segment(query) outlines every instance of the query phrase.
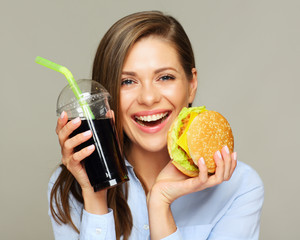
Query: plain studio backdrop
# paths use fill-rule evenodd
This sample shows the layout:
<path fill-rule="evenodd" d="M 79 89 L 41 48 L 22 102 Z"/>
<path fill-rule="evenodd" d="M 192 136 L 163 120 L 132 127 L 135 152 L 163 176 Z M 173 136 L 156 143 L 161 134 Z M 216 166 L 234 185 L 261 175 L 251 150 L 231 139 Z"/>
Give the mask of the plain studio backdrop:
<path fill-rule="evenodd" d="M 1 38 L 0 55 L 1 76 L 0 99 L 1 118 L 0 147 L 1 158 L 0 176 L 1 202 L 0 227 L 0 239 L 41 239 L 48 240 L 53 239 L 51 224 L 48 216 L 47 197 L 47 185 L 51 173 L 60 162 L 60 150 L 55 130 L 57 118 L 56 113 L 56 100 L 61 90 L 67 83 L 63 75 L 36 64 L 33 59 L 38 55 L 63 65 L 71 70 L 76 79 L 90 78 L 93 59 L 98 44 L 103 35 L 116 20 L 133 12 L 145 10 L 159 10 L 172 15 L 181 22 L 190 38 L 194 49 L 199 79 L 198 93 L 194 106 L 205 105 L 207 108 L 221 112 L 230 122 L 235 136 L 235 149 L 238 154 L 238 159 L 250 165 L 258 171 L 265 185 L 265 200 L 262 213 L 260 239 L 300 239 L 299 218 L 300 209 L 299 176 L 300 163 L 299 159 L 300 113 L 299 79 L 300 75 L 300 0 L 222 0 L 168 1 L 80 0 L 60 0 L 44 1 L 40 0 L 14 1 L 1 1 L 0 9 Z"/>

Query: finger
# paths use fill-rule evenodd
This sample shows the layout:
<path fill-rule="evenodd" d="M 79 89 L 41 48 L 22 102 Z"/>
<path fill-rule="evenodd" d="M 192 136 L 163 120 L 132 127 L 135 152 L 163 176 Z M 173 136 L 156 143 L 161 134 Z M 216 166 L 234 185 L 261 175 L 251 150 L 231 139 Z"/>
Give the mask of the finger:
<path fill-rule="evenodd" d="M 199 176 L 198 177 L 201 183 L 205 183 L 207 181 L 208 177 L 208 172 L 207 167 L 203 158 L 204 157 L 201 157 L 198 162 L 199 174 Z"/>
<path fill-rule="evenodd" d="M 225 166 L 224 161 L 222 158 L 220 151 L 217 151 L 214 155 L 214 159 L 216 163 L 216 169 L 215 174 L 210 178 L 214 181 L 211 182 L 215 185 L 222 183 L 224 179 Z"/>
<path fill-rule="evenodd" d="M 108 112 L 107 110 L 106 117 L 114 119 L 113 120 L 114 123 L 115 121 L 115 115 L 113 110 L 109 110 Z"/>
<path fill-rule="evenodd" d="M 70 158 L 64 162 L 63 163 L 67 168 L 73 175 L 76 178 L 85 168 L 84 169 L 84 165 L 81 164 L 81 161 L 88 156 L 94 151 L 95 147 L 94 145 L 91 145 L 77 152 Z"/>
<path fill-rule="evenodd" d="M 231 154 L 232 162 L 230 171 L 230 175 L 231 177 L 237 165 L 237 154 L 238 153 L 234 152 Z"/>
<path fill-rule="evenodd" d="M 87 157 L 91 155 L 94 151 L 95 149 L 95 145 L 93 144 L 89 146 L 84 148 L 81 150 L 73 154 L 73 164 L 77 164 Z"/>
<path fill-rule="evenodd" d="M 92 137 L 92 132 L 93 131 L 89 130 L 87 131 L 86 131 L 66 140 L 63 147 L 63 155 L 68 154 L 72 154 L 74 152 L 74 148 L 78 146 Z"/>
<path fill-rule="evenodd" d="M 202 156 L 198 161 L 199 174 L 198 177 L 190 178 L 187 181 L 189 184 L 184 187 L 184 189 L 186 192 L 186 194 L 197 191 L 200 191 L 211 185 L 207 184 L 209 179 L 208 174 L 208 170 L 204 160 Z"/>
<path fill-rule="evenodd" d="M 230 173 L 232 160 L 230 152 L 228 147 L 226 146 L 222 148 L 221 151 L 224 162 L 225 169 L 224 170 L 224 180 L 227 181 L 230 179 L 231 175 Z"/>
<path fill-rule="evenodd" d="M 65 141 L 67 140 L 72 132 L 79 127 L 81 123 L 81 119 L 78 117 L 70 121 L 66 124 L 65 125 L 58 133 L 59 142 L 61 146 L 63 146 Z"/>
<path fill-rule="evenodd" d="M 56 129 L 55 129 L 57 136 L 59 132 L 59 131 L 64 127 L 68 120 L 68 117 L 66 112 L 64 111 L 63 111 L 57 121 Z"/>
<path fill-rule="evenodd" d="M 85 158 L 89 156 L 95 150 L 95 146 L 93 145 L 91 145 L 75 153 L 68 163 L 66 165 L 67 168 L 74 176 L 75 177 L 83 171 L 85 171 L 85 168 L 83 164 L 81 164 L 81 161 Z"/>

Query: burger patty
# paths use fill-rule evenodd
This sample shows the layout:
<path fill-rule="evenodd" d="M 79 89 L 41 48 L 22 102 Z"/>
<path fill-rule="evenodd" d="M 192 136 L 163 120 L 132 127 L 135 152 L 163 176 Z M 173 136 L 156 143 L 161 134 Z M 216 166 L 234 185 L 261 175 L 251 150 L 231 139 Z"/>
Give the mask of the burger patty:
<path fill-rule="evenodd" d="M 178 134 L 178 140 L 183 133 L 188 123 L 190 118 L 190 114 L 189 114 L 185 117 L 187 118 L 184 118 L 181 120 L 182 126 L 181 126 L 179 131 Z"/>

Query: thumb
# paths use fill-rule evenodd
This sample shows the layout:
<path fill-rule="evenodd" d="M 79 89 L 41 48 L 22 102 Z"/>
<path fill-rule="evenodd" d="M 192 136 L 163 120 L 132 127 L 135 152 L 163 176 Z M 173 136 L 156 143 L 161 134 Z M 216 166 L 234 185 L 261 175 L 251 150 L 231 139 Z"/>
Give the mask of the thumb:
<path fill-rule="evenodd" d="M 113 110 L 109 110 L 108 112 L 107 110 L 106 117 L 111 118 L 112 118 L 114 123 L 115 123 L 115 115 Z"/>

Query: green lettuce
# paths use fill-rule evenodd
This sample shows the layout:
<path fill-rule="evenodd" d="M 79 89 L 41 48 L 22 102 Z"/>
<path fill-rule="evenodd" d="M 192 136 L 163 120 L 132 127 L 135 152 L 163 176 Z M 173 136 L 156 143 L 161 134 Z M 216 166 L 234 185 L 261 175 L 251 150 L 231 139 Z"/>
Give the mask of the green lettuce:
<path fill-rule="evenodd" d="M 182 125 L 182 119 L 186 118 L 189 113 L 194 112 L 201 114 L 200 113 L 207 110 L 204 105 L 199 107 L 192 107 L 188 108 L 184 107 L 181 111 L 178 116 L 178 120 L 175 124 L 171 132 L 171 137 L 174 144 L 171 147 L 171 153 L 173 157 L 173 161 L 175 161 L 188 170 L 193 171 L 197 171 L 197 168 L 193 165 L 191 165 L 187 159 L 187 155 L 184 150 L 177 145 L 176 142 L 178 138 L 179 130 Z"/>

